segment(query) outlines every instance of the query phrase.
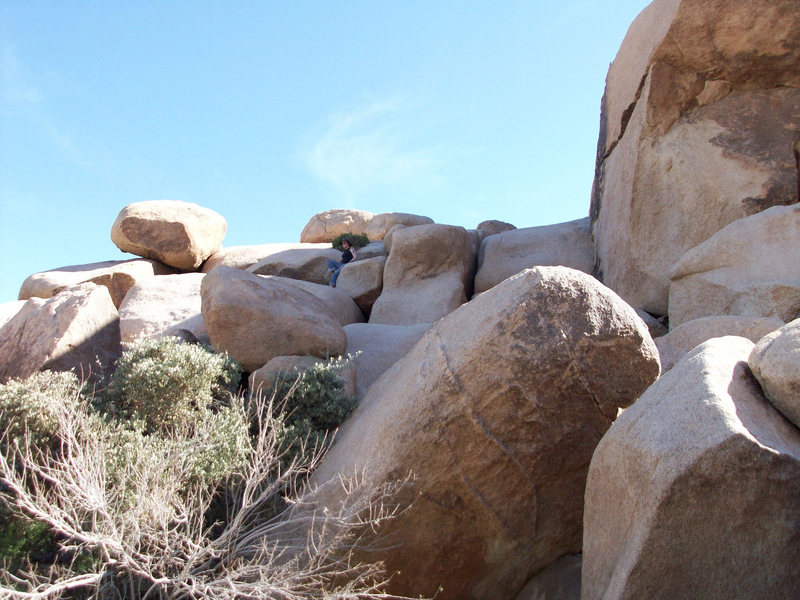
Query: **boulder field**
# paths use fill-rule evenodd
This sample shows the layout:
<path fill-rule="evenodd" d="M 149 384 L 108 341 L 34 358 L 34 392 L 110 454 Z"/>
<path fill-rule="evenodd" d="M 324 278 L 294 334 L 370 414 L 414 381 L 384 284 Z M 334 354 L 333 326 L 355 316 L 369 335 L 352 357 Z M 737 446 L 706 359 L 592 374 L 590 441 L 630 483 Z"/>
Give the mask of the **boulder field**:
<path fill-rule="evenodd" d="M 346 478 L 396 491 L 385 502 L 403 509 L 368 540 L 375 550 L 357 556 L 387 565 L 392 594 L 468 600 L 733 599 L 800 597 L 800 260 L 800 12 L 796 0 L 654 0 L 633 22 L 609 70 L 602 102 L 595 180 L 586 219 L 520 228 L 495 218 L 468 229 L 405 213 L 332 208 L 312 216 L 295 242 L 222 247 L 227 222 L 215 211 L 187 202 L 154 200 L 125 205 L 110 230 L 113 242 L 134 258 L 63 267 L 31 275 L 22 284 L 18 301 L 0 304 L 0 383 L 45 369 L 76 371 L 81 376 L 113 363 L 125 345 L 139 338 L 172 336 L 227 352 L 244 366 L 253 390 L 277 374 L 299 372 L 328 358 L 353 355 L 342 376 L 360 402 L 315 474 L 305 496 L 320 512 L 342 506 Z M 340 273 L 336 288 L 328 287 L 327 260 L 341 258 L 330 242 L 341 233 L 366 234 L 370 241 Z"/>

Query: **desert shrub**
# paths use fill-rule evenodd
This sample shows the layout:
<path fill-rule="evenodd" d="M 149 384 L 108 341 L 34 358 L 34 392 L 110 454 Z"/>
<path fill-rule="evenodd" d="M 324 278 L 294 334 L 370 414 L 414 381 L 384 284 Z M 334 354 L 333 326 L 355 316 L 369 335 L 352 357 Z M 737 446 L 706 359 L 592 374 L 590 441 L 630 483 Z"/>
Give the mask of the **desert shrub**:
<path fill-rule="evenodd" d="M 4 432 L 11 439 L 18 438 L 26 433 L 30 435 L 30 440 L 36 447 L 44 447 L 53 442 L 58 428 L 58 416 L 61 411 L 73 409 L 82 399 L 83 387 L 73 372 L 62 372 L 42 371 L 34 374 L 26 379 L 16 379 L 0 385 L 0 432 Z"/>
<path fill-rule="evenodd" d="M 15 573 L 7 568 L 0 570 L 0 598 L 54 597 L 216 599 L 267 598 L 340 600 L 393 597 L 383 593 L 385 582 L 379 566 L 352 561 L 353 547 L 362 546 L 364 531 L 372 531 L 387 517 L 386 490 L 366 488 L 362 481 L 352 482 L 353 500 L 323 513 L 300 498 L 290 502 L 291 510 L 276 519 L 266 519 L 264 508 L 301 478 L 320 455 L 304 455 L 308 462 L 280 465 L 281 447 L 271 399 L 260 395 L 250 399 L 248 408 L 258 423 L 234 484 L 228 487 L 228 513 L 221 527 L 209 527 L 204 516 L 216 492 L 196 476 L 203 445 L 213 448 L 215 436 L 228 437 L 244 423 L 244 403 L 233 400 L 228 410 L 200 412 L 215 416 L 193 430 L 199 437 L 188 439 L 178 427 L 147 433 L 144 421 L 127 422 L 99 417 L 89 402 L 77 403 L 72 410 L 58 412 L 54 434 L 60 443 L 60 452 L 35 452 L 28 432 L 22 431 L 23 443 L 0 444 L 0 494 L 6 499 L 13 519 L 33 518 L 55 532 L 59 552 L 83 559 Z M 330 423 L 334 417 L 311 414 L 303 418 L 311 422 Z M 303 400 L 298 405 L 298 414 L 307 409 Z M 204 465 L 205 473 L 217 467 Z M 331 367 L 315 370 L 328 373 Z"/>
<path fill-rule="evenodd" d="M 357 249 L 366 246 L 370 241 L 365 233 L 357 234 L 348 232 L 336 236 L 332 241 L 332 245 L 336 250 L 342 251 L 341 241 L 346 238 L 350 240 L 351 244 Z"/>
<path fill-rule="evenodd" d="M 274 377 L 267 389 L 272 391 L 275 401 L 273 405 L 273 416 L 275 420 L 281 447 L 285 452 L 285 460 L 290 461 L 305 452 L 324 446 L 334 430 L 340 426 L 356 406 L 356 399 L 347 395 L 341 373 L 350 360 L 346 358 L 337 358 L 316 364 L 301 372 L 291 375 L 281 374 Z"/>
<path fill-rule="evenodd" d="M 238 388 L 241 366 L 225 354 L 217 354 L 200 345 L 186 344 L 171 336 L 157 340 L 151 339 L 138 341 L 127 348 L 118 361 L 105 396 L 105 409 L 112 414 L 140 419 L 152 430 L 179 427 L 195 419 L 198 411 L 208 408 L 215 400 L 224 399 Z"/>

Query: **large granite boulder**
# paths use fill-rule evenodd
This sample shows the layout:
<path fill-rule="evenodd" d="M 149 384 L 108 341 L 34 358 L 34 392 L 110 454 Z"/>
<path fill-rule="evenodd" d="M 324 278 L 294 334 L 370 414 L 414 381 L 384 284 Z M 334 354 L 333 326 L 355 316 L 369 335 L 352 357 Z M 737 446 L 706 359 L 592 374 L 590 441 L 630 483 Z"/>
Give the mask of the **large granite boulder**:
<path fill-rule="evenodd" d="M 475 279 L 475 292 L 479 293 L 487 290 L 508 277 L 524 269 L 536 266 L 565 266 L 588 273 L 592 272 L 594 257 L 589 218 L 552 225 L 509 230 L 486 237 L 481 243 L 478 258 L 478 267 Z"/>
<path fill-rule="evenodd" d="M 478 224 L 475 230 L 479 231 L 483 239 L 489 236 L 517 229 L 513 224 L 497 220 L 487 220 Z"/>
<path fill-rule="evenodd" d="M 434 223 L 430 218 L 422 216 L 404 213 L 385 213 L 377 214 L 366 211 L 353 209 L 332 209 L 318 213 L 311 218 L 301 233 L 300 242 L 330 242 L 337 236 L 345 233 L 366 234 L 370 240 L 382 240 L 388 231 L 395 225 L 404 225 L 409 226 Z"/>
<path fill-rule="evenodd" d="M 365 321 L 364 314 L 355 301 L 347 294 L 337 288 L 333 288 L 328 285 L 323 285 L 306 281 L 274 276 L 260 276 L 266 279 L 276 279 L 287 285 L 293 285 L 309 293 L 326 305 L 342 326 L 352 323 L 361 323 Z"/>
<path fill-rule="evenodd" d="M 407 355 L 387 370 L 372 386 L 340 431 L 333 446 L 313 476 L 312 483 L 320 486 L 314 499 L 322 508 L 335 511 L 347 499 L 339 478 L 360 475 L 366 488 L 414 475 L 395 502 L 414 501 L 410 508 L 389 522 L 383 532 L 387 546 L 364 555 L 362 560 L 384 560 L 392 577 L 389 591 L 410 596 L 435 594 L 440 600 L 512 598 L 532 576 L 563 555 L 580 551 L 585 477 L 593 450 L 621 407 L 628 406 L 659 374 L 657 351 L 645 327 L 632 308 L 590 276 L 567 268 L 545 267 L 522 271 L 435 323 Z"/>
<path fill-rule="evenodd" d="M 355 356 L 354 362 L 357 372 L 357 393 L 362 396 L 366 391 L 379 377 L 413 348 L 425 332 L 430 328 L 430 324 L 402 325 L 391 325 L 368 323 L 357 323 L 344 326 L 344 330 L 347 337 L 347 354 Z"/>
<path fill-rule="evenodd" d="M 246 371 L 254 371 L 276 356 L 295 355 L 311 355 L 321 357 L 341 355 L 345 350 L 346 340 L 341 324 L 331 309 L 309 292 L 280 278 L 267 278 L 229 267 L 219 267 L 206 274 L 201 285 L 201 305 L 202 315 L 213 348 L 227 352 L 243 366 Z"/>
<path fill-rule="evenodd" d="M 208 336 L 201 315 L 201 283 L 205 275 L 201 273 L 185 273 L 155 277 L 145 280 L 132 287 L 119 309 L 121 341 L 126 344 L 138 339 L 157 338 L 172 335 L 181 330 L 189 331 L 195 339 L 208 343 Z"/>
<path fill-rule="evenodd" d="M 800 318 L 767 335 L 758 342 L 749 356 L 748 362 L 753 373 L 766 396 L 781 413 L 798 427 L 800 427 Z"/>
<path fill-rule="evenodd" d="M 584 524 L 582 600 L 702 598 L 706 600 L 729 600 L 733 598 L 795 598 L 800 580 L 800 535 L 800 430 L 782 416 L 764 396 L 746 364 L 754 343 L 738 337 L 712 339 L 691 352 L 619 417 L 597 446 L 587 480 Z"/>
<path fill-rule="evenodd" d="M 336 282 L 336 289 L 353 299 L 366 315 L 370 314 L 372 306 L 382 292 L 383 286 L 383 273 L 387 258 L 380 256 L 362 260 L 359 253 L 359 259 L 346 264 L 341 271 Z"/>
<path fill-rule="evenodd" d="M 301 249 L 311 249 L 324 250 L 330 248 L 330 244 L 278 243 L 267 243 L 269 244 L 234 246 L 223 248 L 213 254 L 203 263 L 202 272 L 207 273 L 212 269 L 221 266 L 246 269 L 267 258 L 283 251 Z"/>
<path fill-rule="evenodd" d="M 57 371 L 75 370 L 79 377 L 87 377 L 100 366 L 109 367 L 120 354 L 119 320 L 117 310 L 106 287 L 87 282 L 67 289 L 48 299 L 32 298 L 26 301 L 21 310 L 0 328 L 0 383 L 12 378 L 25 378 L 40 370 L 47 369 Z"/>
<path fill-rule="evenodd" d="M 174 269 L 156 261 L 144 259 L 134 259 L 125 261 L 108 261 L 81 265 L 67 266 L 30 275 L 23 283 L 18 296 L 21 301 L 32 297 L 49 298 L 65 289 L 87 281 L 107 287 L 116 307 L 119 308 L 129 289 L 138 282 L 151 278 L 156 275 L 163 275 L 174 273 Z"/>
<path fill-rule="evenodd" d="M 323 285 L 327 284 L 328 268 L 327 264 L 329 260 L 341 261 L 341 252 L 333 248 L 328 244 L 304 244 L 302 248 L 284 250 L 267 256 L 245 270 L 258 275 L 272 275 L 311 282 Z"/>
<path fill-rule="evenodd" d="M 786 322 L 794 320 L 800 312 L 800 204 L 791 206 L 772 207 L 760 213 L 731 223 L 700 244 L 685 253 L 672 269 L 669 306 L 670 323 L 672 327 L 693 319 L 714 315 L 737 315 L 757 317 L 777 317 Z"/>
<path fill-rule="evenodd" d="M 336 237 L 344 233 L 354 233 L 359 234 L 365 232 L 367 224 L 376 214 L 367 211 L 354 209 L 330 209 L 316 214 L 312 217 L 301 232 L 300 241 L 306 243 L 330 242 Z"/>
<path fill-rule="evenodd" d="M 406 213 L 397 213 L 394 212 L 378 214 L 371 218 L 367 224 L 364 232 L 370 240 L 383 240 L 388 231 L 397 225 L 401 225 L 409 227 L 419 225 L 432 224 L 434 221 L 428 217 Z"/>
<path fill-rule="evenodd" d="M 655 0 L 634 20 L 608 73 L 603 101 L 591 214 L 597 256 L 596 273 L 634 306 L 662 316 L 667 312 L 669 271 L 682 254 L 729 223 L 773 206 L 798 202 L 797 178 L 792 148 L 800 120 L 800 15 L 796 0 L 756 0 L 734 3 L 723 0 Z"/>
<path fill-rule="evenodd" d="M 660 355 L 662 374 L 669 370 L 684 357 L 687 353 L 707 340 L 718 337 L 731 336 L 742 337 L 756 342 L 769 333 L 783 326 L 784 322 L 776 318 L 730 316 L 714 316 L 696 319 L 683 323 L 664 335 L 654 339 Z"/>
<path fill-rule="evenodd" d="M 382 293 L 373 305 L 369 322 L 400 325 L 432 322 L 448 314 L 465 302 L 471 294 L 475 257 L 472 236 L 462 227 L 437 224 L 431 224 L 404 228 L 395 231 L 392 236 L 391 251 L 384 268 Z"/>
<path fill-rule="evenodd" d="M 0 303 L 0 328 L 18 313 L 26 303 L 24 299 L 15 301 Z"/>
<path fill-rule="evenodd" d="M 188 202 L 164 200 L 155 200 L 132 203 L 123 208 L 112 227 L 111 239 L 120 250 L 156 260 L 185 271 L 196 270 L 210 256 L 220 249 L 227 227 L 225 219 L 213 210 Z"/>

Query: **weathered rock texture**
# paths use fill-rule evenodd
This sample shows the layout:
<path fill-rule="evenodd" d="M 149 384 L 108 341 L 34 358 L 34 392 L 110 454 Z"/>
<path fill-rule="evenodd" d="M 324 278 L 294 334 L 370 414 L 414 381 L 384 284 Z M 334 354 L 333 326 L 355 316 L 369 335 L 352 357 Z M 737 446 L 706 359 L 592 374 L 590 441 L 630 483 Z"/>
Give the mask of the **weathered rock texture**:
<path fill-rule="evenodd" d="M 0 303 L 0 328 L 19 312 L 25 304 L 25 300 L 19 300 L 10 302 Z"/>
<path fill-rule="evenodd" d="M 729 336 L 738 336 L 756 342 L 769 333 L 781 327 L 784 323 L 778 318 L 760 318 L 733 316 L 715 316 L 696 319 L 684 323 L 675 328 L 667 334 L 654 340 L 660 355 L 662 373 L 668 371 L 690 351 L 707 340 L 718 337 Z"/>
<path fill-rule="evenodd" d="M 474 249 L 471 235 L 462 227 L 437 224 L 430 224 L 404 228 L 393 233 L 390 254 L 385 266 L 383 276 L 383 291 L 372 307 L 370 323 L 405 325 L 419 323 L 430 323 L 448 314 L 465 302 L 472 291 L 471 287 L 474 269 Z"/>
<path fill-rule="evenodd" d="M 347 295 L 355 301 L 365 314 L 369 314 L 374 303 L 380 295 L 383 287 L 383 273 L 386 262 L 386 258 L 382 256 L 362 260 L 359 254 L 359 260 L 346 264 L 340 273 L 336 283 L 336 289 Z"/>
<path fill-rule="evenodd" d="M 800 16 L 796 0 L 758 0 L 732 3 L 725 0 L 655 0 L 634 20 L 609 71 L 602 106 L 601 126 L 591 212 L 597 256 L 596 269 L 600 278 L 633 305 L 659 315 L 667 314 L 669 271 L 679 256 L 729 223 L 774 205 L 797 202 L 797 176 L 791 145 L 797 135 L 800 116 Z"/>
<path fill-rule="evenodd" d="M 175 273 L 175 270 L 159 262 L 145 259 L 133 259 L 125 261 L 108 261 L 81 265 L 67 266 L 30 275 L 22 284 L 19 294 L 19 300 L 26 300 L 31 297 L 50 298 L 66 288 L 88 281 L 107 287 L 116 307 L 120 306 L 129 289 L 138 282 L 159 275 Z"/>
<path fill-rule="evenodd" d="M 515 600 L 581 600 L 581 569 L 582 559 L 580 555 L 568 555 L 559 559 L 529 581 L 517 596 Z"/>
<path fill-rule="evenodd" d="M 206 273 L 215 267 L 222 266 L 246 269 L 267 258 L 283 251 L 301 249 L 312 249 L 323 250 L 330 249 L 330 244 L 278 243 L 270 243 L 266 244 L 224 247 L 212 255 L 203 263 L 202 272 Z"/>
<path fill-rule="evenodd" d="M 492 235 L 484 239 L 480 246 L 478 257 L 478 269 L 475 278 L 475 293 L 482 292 L 526 268 L 537 266 L 564 266 L 591 273 L 594 261 L 594 253 L 591 237 L 591 230 L 589 218 L 552 225 L 511 230 Z"/>
<path fill-rule="evenodd" d="M 587 481 L 584 526 L 582 600 L 703 598 L 707 600 L 728 600 L 732 598 L 795 598 L 800 574 L 798 523 L 800 519 L 800 432 L 766 400 L 745 362 L 754 344 L 742 338 L 727 337 L 710 340 L 689 354 L 619 417 L 595 450 Z"/>
<path fill-rule="evenodd" d="M 220 249 L 226 230 L 226 220 L 213 210 L 188 202 L 164 200 L 130 203 L 120 212 L 111 230 L 111 239 L 120 250 L 156 260 L 182 270 L 195 270 L 210 256 Z"/>
<path fill-rule="evenodd" d="M 249 272 L 260 275 L 272 275 L 326 285 L 326 281 L 328 260 L 341 260 L 341 253 L 327 244 L 306 244 L 301 248 L 284 250 L 265 257 L 245 270 Z"/>
<path fill-rule="evenodd" d="M 106 287 L 90 283 L 84 283 L 63 291 L 49 299 L 30 298 L 19 312 L 0 329 L 0 383 L 12 378 L 25 378 L 37 371 L 45 369 L 60 371 L 75 369 L 79 377 L 97 370 L 99 360 L 103 367 L 110 366 L 120 353 L 119 321 L 117 312 Z"/>
<path fill-rule="evenodd" d="M 426 331 L 430 328 L 430 324 L 405 325 L 388 325 L 368 323 L 358 323 L 345 326 L 344 330 L 347 337 L 347 354 L 357 355 L 354 361 L 357 371 L 357 390 L 359 395 L 363 395 L 369 387 L 387 370 L 410 351 Z"/>
<path fill-rule="evenodd" d="M 270 276 L 261 276 L 267 279 L 275 279 L 286 285 L 293 285 L 309 293 L 326 305 L 342 326 L 352 323 L 362 323 L 365 319 L 362 311 L 352 298 L 342 291 L 328 286 L 290 278 Z"/>
<path fill-rule="evenodd" d="M 699 317 L 725 314 L 759 317 L 777 317 L 786 322 L 793 320 L 800 312 L 800 204 L 792 206 L 772 207 L 760 213 L 731 223 L 682 256 L 671 272 L 670 303 L 669 314 L 671 327 Z"/>
<path fill-rule="evenodd" d="M 345 334 L 337 318 L 325 304 L 308 292 L 279 278 L 265 278 L 235 268 L 219 267 L 206 274 L 201 285 L 202 316 L 214 349 L 226 351 L 248 371 L 255 371 L 276 356 L 294 355 L 335 356 L 344 352 L 346 345 Z"/>
<path fill-rule="evenodd" d="M 375 214 L 367 211 L 350 209 L 333 209 L 324 211 L 313 216 L 303 230 L 300 237 L 300 242 L 331 242 L 335 237 L 344 233 L 366 234 L 370 240 L 382 240 L 387 232 L 394 226 L 400 224 L 409 226 L 434 223 L 430 218 L 422 216 L 403 213 L 387 213 Z"/>
<path fill-rule="evenodd" d="M 121 341 L 128 344 L 139 338 L 158 338 L 173 334 L 178 330 L 187 330 L 197 339 L 203 342 L 208 342 L 208 336 L 201 315 L 201 282 L 205 276 L 201 273 L 185 273 L 155 277 L 145 280 L 132 287 L 119 309 Z"/>
<path fill-rule="evenodd" d="M 628 406 L 659 374 L 657 351 L 644 325 L 627 304 L 588 275 L 570 269 L 546 267 L 522 271 L 435 324 L 404 358 L 375 382 L 343 428 L 312 480 L 323 485 L 317 500 L 326 507 L 336 507 L 344 499 L 336 477 L 362 473 L 368 484 L 394 481 L 412 472 L 415 478 L 405 491 L 416 503 L 387 526 L 385 533 L 396 543 L 390 549 L 367 554 L 365 560 L 385 559 L 390 574 L 398 571 L 389 587 L 394 593 L 432 595 L 441 584 L 440 600 L 512 598 L 529 578 L 561 556 L 580 550 L 583 495 L 586 472 L 594 448 L 621 406 Z"/>
<path fill-rule="evenodd" d="M 766 336 L 757 343 L 748 360 L 751 369 L 768 399 L 776 406 L 785 417 L 800 428 L 800 320 L 795 320 Z"/>

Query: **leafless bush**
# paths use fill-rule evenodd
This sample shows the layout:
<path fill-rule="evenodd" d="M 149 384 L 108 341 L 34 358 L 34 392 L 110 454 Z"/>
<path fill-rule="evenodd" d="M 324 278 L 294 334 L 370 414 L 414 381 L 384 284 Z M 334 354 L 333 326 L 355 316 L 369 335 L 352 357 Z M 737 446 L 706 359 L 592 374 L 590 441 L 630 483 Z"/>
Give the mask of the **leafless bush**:
<path fill-rule="evenodd" d="M 289 501 L 290 507 L 276 517 L 268 516 L 276 498 L 296 491 L 322 454 L 311 447 L 305 457 L 282 465 L 275 428 L 271 426 L 273 398 L 258 398 L 250 405 L 258 424 L 246 464 L 226 481 L 228 505 L 225 523 L 208 523 L 204 518 L 214 498 L 214 489 L 193 477 L 185 446 L 175 444 L 131 452 L 123 463 L 124 473 L 110 472 L 108 457 L 119 442 L 102 430 L 97 417 L 85 404 L 57 411 L 59 448 L 42 448 L 28 435 L 4 435 L 0 439 L 0 487 L 12 510 L 46 523 L 58 535 L 61 557 L 84 557 L 80 566 L 63 559 L 45 572 L 33 565 L 23 572 L 0 571 L 0 598 L 26 599 L 68 597 L 110 599 L 313 599 L 396 598 L 384 592 L 386 582 L 379 564 L 356 564 L 352 555 L 398 507 L 385 503 L 395 490 L 387 488 L 364 490 L 364 479 L 339 483 L 352 487 L 351 501 L 335 512 L 321 512 L 297 499 Z"/>

